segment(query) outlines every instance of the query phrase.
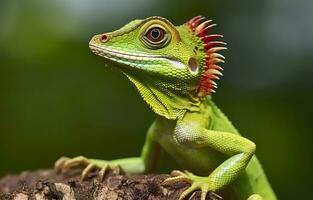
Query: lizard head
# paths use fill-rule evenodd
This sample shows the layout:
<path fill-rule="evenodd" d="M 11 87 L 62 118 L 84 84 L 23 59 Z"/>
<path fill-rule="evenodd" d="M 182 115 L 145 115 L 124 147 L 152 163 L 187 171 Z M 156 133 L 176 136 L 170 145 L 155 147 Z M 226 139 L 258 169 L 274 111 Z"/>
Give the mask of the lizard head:
<path fill-rule="evenodd" d="M 104 58 L 106 63 L 117 68 L 132 81 L 143 98 L 152 108 L 156 113 L 170 119 L 177 119 L 186 111 L 198 111 L 201 101 L 216 88 L 216 84 L 212 79 L 217 79 L 223 69 L 216 64 L 222 62 L 224 57 L 216 52 L 227 48 L 218 46 L 226 44 L 219 41 L 214 41 L 214 39 L 223 37 L 220 35 L 207 35 L 207 33 L 215 24 L 201 16 L 198 16 L 179 26 L 175 26 L 165 18 L 159 17 L 152 17 L 142 20 L 134 20 L 118 30 L 111 32 L 95 35 L 91 40 L 89 45 L 92 52 Z"/>

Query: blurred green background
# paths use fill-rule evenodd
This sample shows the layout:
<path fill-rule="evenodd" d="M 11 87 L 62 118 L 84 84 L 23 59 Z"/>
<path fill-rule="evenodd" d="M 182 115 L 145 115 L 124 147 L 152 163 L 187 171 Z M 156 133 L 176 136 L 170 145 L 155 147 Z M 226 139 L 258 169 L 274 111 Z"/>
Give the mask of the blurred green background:
<path fill-rule="evenodd" d="M 313 81 L 313 36 L 312 17 L 313 1 L 271 0 L 258 1 L 240 0 L 236 1 L 208 0 L 191 1 L 173 0 L 128 0 L 55 0 L 51 1 L 33 0 L 22 1 L 9 0 L 0 2 L 0 175 L 19 172 L 26 169 L 50 168 L 57 158 L 63 155 L 71 156 L 84 155 L 88 157 L 108 159 L 139 155 L 147 129 L 154 118 L 154 114 L 145 104 L 128 80 L 115 71 L 104 67 L 101 59 L 91 54 L 88 48 L 89 39 L 95 34 L 115 30 L 131 20 L 156 15 L 164 16 L 176 24 L 180 24 L 197 15 L 203 15 L 214 20 L 219 25 L 213 32 L 224 34 L 229 50 L 225 53 L 226 57 L 225 72 L 218 91 L 214 98 L 219 107 L 224 111 L 243 134 L 257 143 L 257 154 L 264 166 L 270 180 L 280 199 L 307 199 L 311 197 L 313 155 L 312 157 Z M 163 168 L 166 173 L 170 168 Z"/>

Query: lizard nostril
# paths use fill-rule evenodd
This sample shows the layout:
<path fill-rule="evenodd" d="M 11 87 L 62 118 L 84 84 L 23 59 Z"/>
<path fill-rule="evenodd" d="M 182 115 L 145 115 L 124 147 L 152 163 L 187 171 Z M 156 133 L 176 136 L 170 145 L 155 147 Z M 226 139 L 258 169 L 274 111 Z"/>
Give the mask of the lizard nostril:
<path fill-rule="evenodd" d="M 100 39 L 101 42 L 104 43 L 108 41 L 109 37 L 105 34 L 103 34 Z"/>

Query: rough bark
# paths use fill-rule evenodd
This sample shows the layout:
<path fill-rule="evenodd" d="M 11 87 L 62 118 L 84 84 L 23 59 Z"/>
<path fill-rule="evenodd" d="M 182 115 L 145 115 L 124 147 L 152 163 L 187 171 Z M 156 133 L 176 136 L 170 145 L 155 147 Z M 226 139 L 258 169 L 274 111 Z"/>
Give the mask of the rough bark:
<path fill-rule="evenodd" d="M 41 170 L 37 171 L 31 172 L 26 171 L 18 175 L 8 175 L 1 179 L 0 180 L 0 200 L 41 200 L 45 199 L 52 200 L 52 199 L 59 200 L 111 200 L 173 200 L 177 200 L 182 192 L 189 186 L 184 183 L 179 183 L 172 186 L 162 186 L 161 182 L 170 175 L 162 174 L 152 175 L 125 175 L 121 173 L 116 173 L 112 172 L 106 175 L 104 180 L 100 181 L 96 174 L 96 172 L 89 175 L 86 180 L 81 181 L 79 171 L 73 170 L 66 173 L 57 173 L 53 170 Z M 191 200 L 196 200 L 200 199 L 200 194 L 199 191 L 187 198 Z M 211 199 L 209 196 L 207 199 Z"/>

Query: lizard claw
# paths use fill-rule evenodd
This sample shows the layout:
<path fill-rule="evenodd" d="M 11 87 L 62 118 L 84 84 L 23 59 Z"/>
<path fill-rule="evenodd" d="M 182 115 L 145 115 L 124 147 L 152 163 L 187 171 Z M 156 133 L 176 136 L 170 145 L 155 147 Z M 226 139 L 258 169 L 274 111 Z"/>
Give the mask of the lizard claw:
<path fill-rule="evenodd" d="M 80 156 L 70 159 L 66 160 L 63 165 L 62 167 L 62 171 L 66 171 L 71 168 L 81 165 L 88 165 L 89 163 L 88 159 L 82 156 Z"/>
<path fill-rule="evenodd" d="M 191 173 L 192 172 L 184 171 L 184 172 L 177 170 L 175 170 L 171 172 L 171 176 L 174 176 L 166 179 L 162 182 L 162 185 L 171 185 L 180 182 L 186 182 L 190 184 L 190 186 L 184 191 L 182 193 L 179 198 L 179 200 L 183 200 L 185 199 L 195 191 L 198 190 L 202 191 L 201 192 L 201 200 L 205 200 L 208 195 L 211 199 L 217 200 L 221 200 L 223 198 L 211 191 L 210 188 L 210 181 L 207 177 L 203 177 L 197 176 Z"/>
<path fill-rule="evenodd" d="M 90 163 L 83 171 L 81 175 L 81 181 L 82 181 L 86 178 L 87 174 L 95 169 L 96 169 L 96 165 L 92 163 Z"/>
<path fill-rule="evenodd" d="M 82 172 L 81 175 L 81 179 L 82 181 L 86 178 L 89 173 L 98 169 L 99 169 L 98 175 L 101 181 L 103 180 L 105 174 L 108 170 L 112 170 L 118 167 L 118 165 L 111 165 L 110 162 L 102 160 L 90 159 L 87 158 L 82 156 L 77 156 L 79 157 L 70 158 L 66 157 L 62 157 L 55 162 L 55 170 L 58 172 L 64 172 L 74 167 L 83 166 L 85 167 Z"/>
<path fill-rule="evenodd" d="M 100 170 L 99 173 L 99 177 L 102 182 L 103 179 L 105 174 L 108 169 L 108 165 L 104 165 Z"/>
<path fill-rule="evenodd" d="M 67 157 L 62 157 L 60 158 L 56 161 L 54 165 L 54 169 L 58 172 L 62 171 L 64 163 L 68 160 L 70 159 Z"/>
<path fill-rule="evenodd" d="M 178 170 L 173 170 L 171 173 L 172 176 L 184 176 L 185 175 L 182 171 Z"/>

